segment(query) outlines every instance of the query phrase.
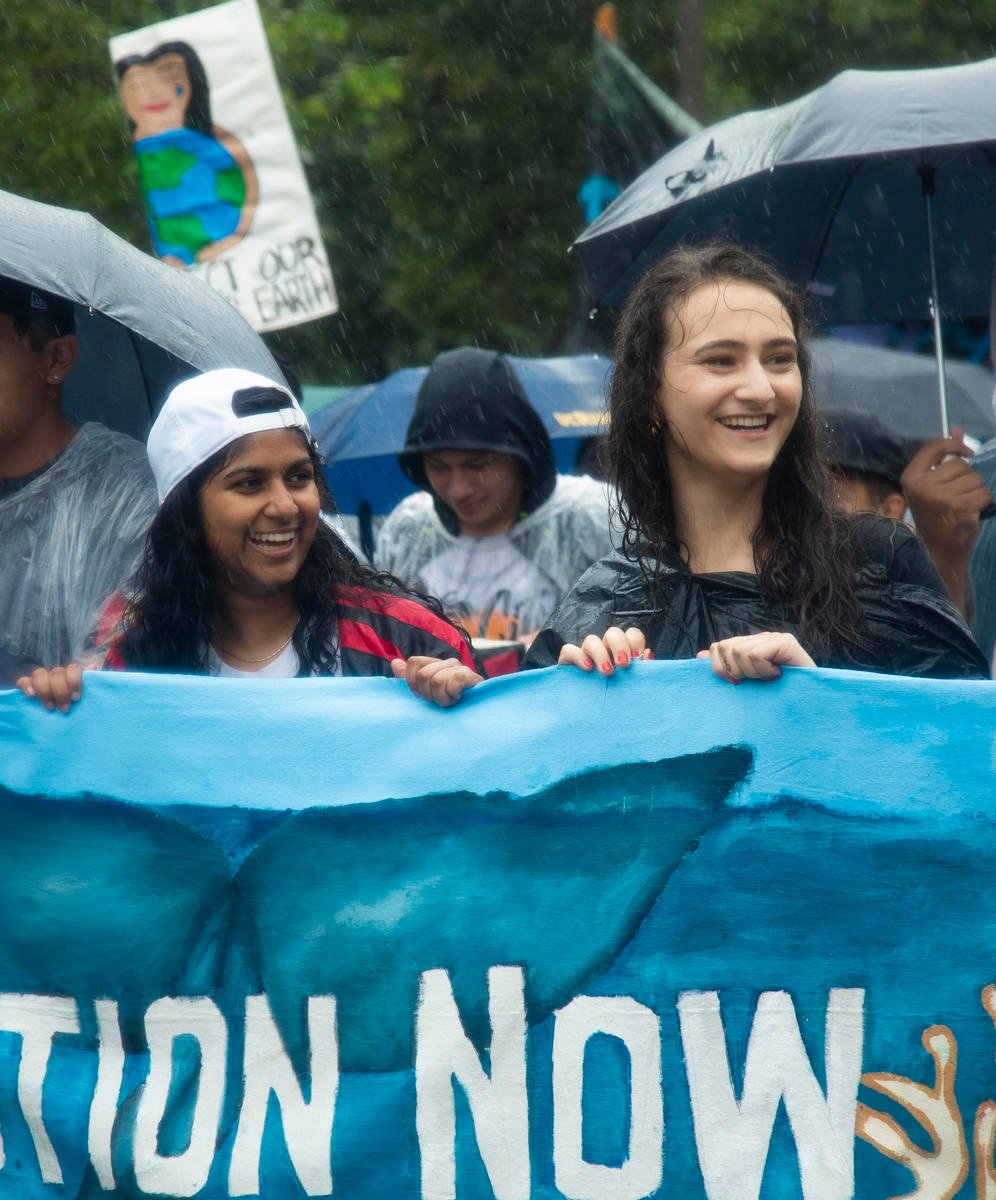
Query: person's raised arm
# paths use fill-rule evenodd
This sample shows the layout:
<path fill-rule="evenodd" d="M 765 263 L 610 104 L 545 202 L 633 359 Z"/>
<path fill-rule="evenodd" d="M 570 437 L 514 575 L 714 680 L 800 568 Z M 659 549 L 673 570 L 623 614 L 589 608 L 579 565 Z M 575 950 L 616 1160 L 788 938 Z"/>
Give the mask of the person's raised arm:
<path fill-rule="evenodd" d="M 978 534 L 980 513 L 992 503 L 994 498 L 982 479 L 964 459 L 973 455 L 973 451 L 964 443 L 961 429 L 954 428 L 950 438 L 936 439 L 923 445 L 903 472 L 900 481 L 919 534 L 953 601 L 966 618 L 970 615 L 970 592 L 969 563 Z"/>

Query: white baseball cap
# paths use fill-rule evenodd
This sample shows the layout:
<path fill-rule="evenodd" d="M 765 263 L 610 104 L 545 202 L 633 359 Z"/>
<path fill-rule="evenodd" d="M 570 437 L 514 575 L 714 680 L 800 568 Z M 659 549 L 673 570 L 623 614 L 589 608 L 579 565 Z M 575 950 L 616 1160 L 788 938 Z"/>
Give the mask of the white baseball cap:
<path fill-rule="evenodd" d="M 216 453 L 240 438 L 255 433 L 286 428 L 300 428 L 310 440 L 311 430 L 303 410 L 286 387 L 253 372 L 235 368 L 227 368 L 207 372 L 178 384 L 169 394 L 148 435 L 147 454 L 156 481 L 160 505 L 179 482 Z"/>

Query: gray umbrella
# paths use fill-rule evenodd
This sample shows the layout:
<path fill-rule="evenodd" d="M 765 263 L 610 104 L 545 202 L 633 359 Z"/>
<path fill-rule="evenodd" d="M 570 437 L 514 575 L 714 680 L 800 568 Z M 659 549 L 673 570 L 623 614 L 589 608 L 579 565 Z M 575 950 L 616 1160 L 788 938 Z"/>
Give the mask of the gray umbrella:
<path fill-rule="evenodd" d="M 815 393 L 819 407 L 873 414 L 898 435 L 913 441 L 925 441 L 936 437 L 937 397 L 935 364 L 932 357 L 858 344 L 835 338 L 818 338 L 811 343 Z M 965 363 L 946 363 L 948 397 L 952 424 L 982 442 L 996 435 L 996 420 L 993 409 L 994 374 L 990 369 Z"/>
<path fill-rule="evenodd" d="M 244 367 L 281 382 L 283 375 L 261 338 L 230 305 L 201 280 L 163 264 L 117 237 L 91 216 L 0 192 L 0 274 L 74 300 L 82 354 L 64 387 L 63 398 L 66 413 L 77 423 L 93 418 L 142 439 L 152 417 L 175 382 L 194 373 L 226 366 Z"/>
<path fill-rule="evenodd" d="M 938 334 L 941 311 L 950 318 L 988 315 L 996 238 L 996 65 L 993 61 L 931 70 L 844 72 L 816 91 L 780 107 L 733 117 L 688 139 L 643 174 L 577 240 L 597 305 L 618 308 L 644 269 L 681 240 L 722 233 L 769 252 L 796 282 L 807 285 L 819 298 L 823 317 L 830 324 L 892 321 L 933 316 Z M 939 357 L 938 371 L 943 411 L 943 364 Z"/>

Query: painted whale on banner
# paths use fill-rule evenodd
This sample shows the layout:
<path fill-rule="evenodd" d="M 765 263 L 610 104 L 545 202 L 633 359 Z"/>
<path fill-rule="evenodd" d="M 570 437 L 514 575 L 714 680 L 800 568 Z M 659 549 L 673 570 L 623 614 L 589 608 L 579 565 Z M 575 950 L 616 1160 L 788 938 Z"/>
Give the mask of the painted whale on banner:
<path fill-rule="evenodd" d="M 140 1044 L 143 1011 L 157 996 L 210 994 L 224 977 L 242 995 L 266 991 L 291 1055 L 300 1062 L 302 996 L 333 993 L 339 1000 L 342 1066 L 348 1071 L 405 1069 L 413 1062 L 411 1018 L 423 969 L 446 967 L 476 1035 L 486 1038 L 487 1006 L 483 992 L 488 966 L 504 962 L 535 964 L 526 981 L 530 1020 L 540 1020 L 616 956 L 669 877 L 751 769 L 750 751 L 734 747 L 699 755 L 581 772 L 528 797 L 460 793 L 283 814 L 171 807 L 157 811 L 95 797 L 56 801 L 0 790 L 0 910 L 21 914 L 0 945 L 0 975 L 7 991 L 118 998 L 126 1043 Z"/>
<path fill-rule="evenodd" d="M 493 963 L 526 963 L 527 1014 L 534 1023 L 573 995 L 618 954 L 674 870 L 721 812 L 723 801 L 747 776 L 753 758 L 747 750 L 733 747 L 706 754 L 584 772 L 531 796 L 453 794 L 383 805 L 314 810 L 296 816 L 267 837 L 247 859 L 237 878 L 258 938 L 263 986 L 293 1046 L 303 980 L 309 993 L 336 994 L 340 1012 L 340 1053 L 346 1070 L 397 1070 L 413 1062 L 411 1015 L 416 1005 L 420 972 L 431 966 L 448 970 L 471 1035 L 487 1041 L 486 972 Z M 385 845 L 383 820 L 389 821 L 396 835 Z"/>
<path fill-rule="evenodd" d="M 0 697 L 0 912 L 14 914 L 0 929 L 0 1198 L 178 1195 L 356 1196 L 366 1200 L 683 1196 L 693 1200 L 845 1200 L 910 1193 L 978 1200 L 995 1181 L 996 916 L 986 904 L 996 851 L 992 806 L 996 688 L 799 670 L 773 685 L 730 689 L 699 664 L 646 664 L 605 683 L 559 670 L 481 686 L 450 714 L 417 703 L 393 681 L 309 680 L 272 684 L 130 676 L 88 678 L 85 700 L 68 719 L 43 713 L 20 697 Z"/>

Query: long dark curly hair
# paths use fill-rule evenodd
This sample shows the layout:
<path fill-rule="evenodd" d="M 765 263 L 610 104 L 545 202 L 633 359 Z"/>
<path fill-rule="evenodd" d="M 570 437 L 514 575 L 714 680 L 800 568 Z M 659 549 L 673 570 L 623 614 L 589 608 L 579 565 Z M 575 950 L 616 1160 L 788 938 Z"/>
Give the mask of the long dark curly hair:
<path fill-rule="evenodd" d="M 802 298 L 775 268 L 760 256 L 728 242 L 676 248 L 644 274 L 629 297 L 616 330 L 609 400 L 611 419 L 605 454 L 618 497 L 625 552 L 640 563 L 654 586 L 661 608 L 667 604 L 667 584 L 660 560 L 688 555 L 678 533 L 667 455 L 667 431 L 658 407 L 671 318 L 680 327 L 680 309 L 689 295 L 702 285 L 736 281 L 757 285 L 774 295 L 786 309 L 799 345 L 798 359 L 802 383 L 802 397 L 797 419 L 769 473 L 763 498 L 761 521 L 752 539 L 760 592 L 798 624 L 801 637 L 816 651 L 835 645 L 856 650 L 863 644 L 860 633 L 862 610 L 854 588 L 851 522 L 833 507 L 831 484 L 820 457 L 820 433 L 813 399 L 811 366 Z"/>
<path fill-rule="evenodd" d="M 209 674 L 208 653 L 215 608 L 212 562 L 204 533 L 199 496 L 202 486 L 226 463 L 238 441 L 215 454 L 183 480 L 168 495 L 148 531 L 143 556 L 132 582 L 132 595 L 123 618 L 125 631 L 117 645 L 125 666 L 132 670 Z M 311 548 L 294 582 L 294 597 L 300 616 L 293 638 L 302 676 L 333 674 L 337 658 L 337 594 L 342 588 L 357 587 L 416 599 L 447 621 L 441 605 L 436 599 L 404 586 L 396 577 L 363 565 L 330 527 L 320 519 Z M 335 512 L 317 446 L 302 435 L 313 465 L 323 512 Z"/>

